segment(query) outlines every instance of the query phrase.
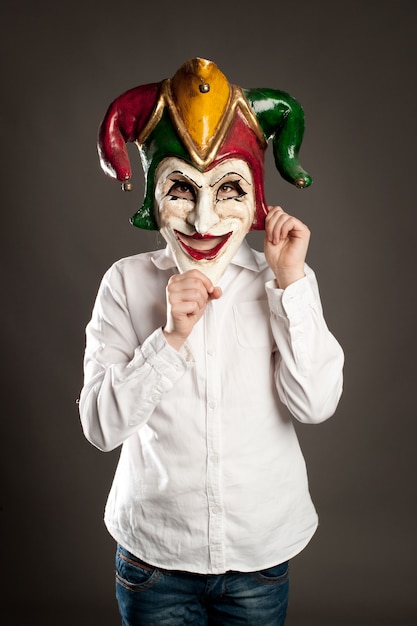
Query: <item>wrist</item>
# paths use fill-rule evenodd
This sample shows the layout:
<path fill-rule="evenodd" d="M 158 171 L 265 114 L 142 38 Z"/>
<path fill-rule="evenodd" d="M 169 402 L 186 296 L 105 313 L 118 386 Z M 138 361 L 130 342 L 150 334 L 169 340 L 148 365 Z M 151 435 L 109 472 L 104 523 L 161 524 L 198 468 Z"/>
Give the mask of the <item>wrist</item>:
<path fill-rule="evenodd" d="M 280 289 L 286 289 L 290 285 L 303 278 L 306 276 L 304 269 L 300 270 L 279 270 L 275 272 L 275 276 L 277 284 Z"/>
<path fill-rule="evenodd" d="M 180 351 L 180 350 L 184 343 L 185 343 L 186 339 L 174 331 L 170 331 L 165 328 L 162 328 L 162 331 L 165 338 L 168 344 L 173 348 L 178 351 Z"/>

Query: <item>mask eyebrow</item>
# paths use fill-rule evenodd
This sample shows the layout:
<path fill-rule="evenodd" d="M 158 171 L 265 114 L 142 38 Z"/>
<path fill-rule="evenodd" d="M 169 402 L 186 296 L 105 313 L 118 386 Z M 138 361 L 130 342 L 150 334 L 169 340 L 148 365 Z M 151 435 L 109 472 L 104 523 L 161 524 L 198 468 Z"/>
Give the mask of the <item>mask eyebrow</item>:
<path fill-rule="evenodd" d="M 178 175 L 183 177 L 187 180 L 189 181 L 195 186 L 200 189 L 202 188 L 202 185 L 200 185 L 192 178 L 183 172 L 179 170 L 173 170 L 166 178 L 174 182 L 176 181 L 176 179 L 172 179 L 173 176 Z"/>
<path fill-rule="evenodd" d="M 241 173 L 230 171 L 221 176 L 215 181 L 211 184 L 210 183 L 210 187 L 214 187 L 216 185 L 222 180 L 227 177 L 234 175 L 238 177 L 240 181 L 242 179 L 250 186 L 251 186 L 251 182 L 246 179 Z"/>

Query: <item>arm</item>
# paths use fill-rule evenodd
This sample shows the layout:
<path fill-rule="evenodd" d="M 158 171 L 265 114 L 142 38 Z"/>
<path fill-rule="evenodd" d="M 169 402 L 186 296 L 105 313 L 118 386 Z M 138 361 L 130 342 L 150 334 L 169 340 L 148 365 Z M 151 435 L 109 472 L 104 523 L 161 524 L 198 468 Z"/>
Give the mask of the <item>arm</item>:
<path fill-rule="evenodd" d="M 167 287 L 167 321 L 164 329 L 158 328 L 140 345 L 131 321 L 131 316 L 124 291 L 123 278 L 115 265 L 106 273 L 99 290 L 91 320 L 86 329 L 86 347 L 84 361 L 84 385 L 81 392 L 79 405 L 81 421 L 85 436 L 95 446 L 104 451 L 112 450 L 140 429 L 149 419 L 161 399 L 187 371 L 194 364 L 186 346 L 186 340 L 198 320 L 202 315 L 209 299 L 220 297 L 220 289 L 213 287 L 209 279 L 196 270 L 180 275 L 173 275 Z"/>
<path fill-rule="evenodd" d="M 86 438 L 100 450 L 107 451 L 114 449 L 136 432 L 148 421 L 161 398 L 192 365 L 192 361 L 184 348 L 179 352 L 170 347 L 159 327 L 140 345 L 132 324 L 123 285 L 123 278 L 117 268 L 113 267 L 105 274 L 98 293 L 91 320 L 86 329 L 86 347 L 84 359 L 84 384 L 81 392 L 79 408 L 82 426 Z"/>
<path fill-rule="evenodd" d="M 336 409 L 342 392 L 344 355 L 341 347 L 329 330 L 324 319 L 317 282 L 314 273 L 309 267 L 305 266 L 306 276 L 289 286 L 284 290 L 278 289 L 274 281 L 267 283 L 267 293 L 271 314 L 271 327 L 278 348 L 279 356 L 275 373 L 275 380 L 280 398 L 295 418 L 302 422 L 317 423 L 325 420 L 332 416 Z"/>
<path fill-rule="evenodd" d="M 344 358 L 342 349 L 327 327 L 323 314 L 318 287 L 314 274 L 305 263 L 310 236 L 310 231 L 301 221 L 285 213 L 280 207 L 271 207 L 266 220 L 265 245 L 265 255 L 275 275 L 275 280 L 267 284 L 267 292 L 271 313 L 271 325 L 279 353 L 279 360 L 275 375 L 277 388 L 281 399 L 296 419 L 305 422 L 320 422 L 330 417 L 335 411 L 342 392 Z"/>

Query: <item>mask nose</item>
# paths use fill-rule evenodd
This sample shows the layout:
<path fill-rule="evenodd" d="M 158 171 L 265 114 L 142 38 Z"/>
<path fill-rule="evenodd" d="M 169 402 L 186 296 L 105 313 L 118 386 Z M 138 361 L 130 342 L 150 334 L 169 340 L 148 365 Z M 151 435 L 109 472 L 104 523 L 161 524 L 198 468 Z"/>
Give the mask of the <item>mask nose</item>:
<path fill-rule="evenodd" d="M 194 209 L 189 214 L 187 219 L 188 223 L 192 225 L 198 233 L 203 235 L 209 233 L 211 228 L 220 221 L 218 216 L 214 210 L 214 203 L 211 194 L 204 193 L 198 197 Z"/>

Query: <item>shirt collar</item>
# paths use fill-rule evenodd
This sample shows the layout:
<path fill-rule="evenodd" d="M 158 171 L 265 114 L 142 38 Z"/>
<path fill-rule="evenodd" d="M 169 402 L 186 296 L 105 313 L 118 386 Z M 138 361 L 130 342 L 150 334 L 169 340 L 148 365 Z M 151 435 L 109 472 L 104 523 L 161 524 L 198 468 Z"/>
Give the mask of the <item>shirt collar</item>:
<path fill-rule="evenodd" d="M 245 239 L 231 261 L 232 264 L 257 272 L 262 268 L 258 257 L 253 249 L 249 245 L 246 239 Z M 152 261 L 157 268 L 163 270 L 170 269 L 176 267 L 175 261 L 168 245 L 165 249 L 155 251 L 152 256 Z"/>

